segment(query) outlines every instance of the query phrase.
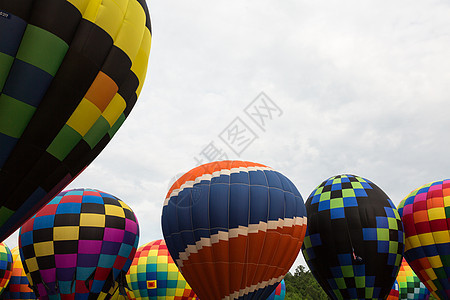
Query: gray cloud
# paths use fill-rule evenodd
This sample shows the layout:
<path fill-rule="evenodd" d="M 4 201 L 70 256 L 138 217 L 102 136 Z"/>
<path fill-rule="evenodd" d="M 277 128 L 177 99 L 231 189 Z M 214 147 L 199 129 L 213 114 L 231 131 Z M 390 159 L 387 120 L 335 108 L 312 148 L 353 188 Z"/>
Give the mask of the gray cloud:
<path fill-rule="evenodd" d="M 154 32 L 147 80 L 136 107 L 110 144 L 91 166 L 69 186 L 98 188 L 119 197 L 133 208 L 140 222 L 142 244 L 162 237 L 160 219 L 163 201 L 172 177 L 196 166 L 194 158 L 212 141 L 232 158 L 255 161 L 269 165 L 287 176 L 295 183 L 305 200 L 313 189 L 325 179 L 336 174 L 351 173 L 368 178 L 384 189 L 396 204 L 413 189 L 428 182 L 449 177 L 450 162 L 448 158 L 450 118 L 449 83 L 450 62 L 448 55 L 450 48 L 449 4 L 444 1 L 324 1 L 246 1 L 241 3 L 201 1 L 169 1 L 149 2 Z M 237 115 L 257 133 L 258 138 L 238 157 L 217 137 Z M 262 90 L 284 111 L 282 115 L 268 122 L 264 133 L 242 111 Z M 300 254 L 294 267 L 304 261 Z M 16 236 L 6 242 L 14 245 Z"/>

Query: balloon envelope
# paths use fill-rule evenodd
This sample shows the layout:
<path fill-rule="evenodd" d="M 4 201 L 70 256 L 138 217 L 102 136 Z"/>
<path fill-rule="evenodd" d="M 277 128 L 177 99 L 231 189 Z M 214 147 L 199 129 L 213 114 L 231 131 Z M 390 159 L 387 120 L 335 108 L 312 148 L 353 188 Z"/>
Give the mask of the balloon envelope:
<path fill-rule="evenodd" d="M 0 243 L 0 294 L 4 291 L 8 284 L 10 280 L 12 271 L 12 255 L 10 250 L 4 243 Z"/>
<path fill-rule="evenodd" d="M 62 192 L 22 226 L 19 235 L 19 241 L 20 253 L 28 279 L 33 289 L 42 300 L 62 296 L 68 299 L 105 299 L 117 280 L 124 277 L 130 266 L 138 244 L 139 234 L 139 227 L 133 211 L 122 201 L 111 195 L 97 190 L 89 189 L 77 189 Z"/>
<path fill-rule="evenodd" d="M 36 1 L 2 0 L 0 4 L 0 226 L 0 241 L 15 231 L 26 220 L 74 179 L 104 148 L 130 113 L 141 90 L 145 76 L 150 48 L 151 32 L 149 14 L 144 0 L 120 0 L 108 1 L 86 0 L 54 0 Z"/>
<path fill-rule="evenodd" d="M 266 299 L 284 277 L 297 256 L 304 238 L 306 226 L 306 210 L 301 196 L 294 184 L 283 175 L 266 166 L 257 163 L 238 161 L 221 161 L 202 165 L 186 173 L 172 185 L 165 200 L 162 216 L 162 225 L 164 237 L 171 255 L 185 277 L 200 299 Z"/>
<path fill-rule="evenodd" d="M 395 206 L 384 192 L 373 183 L 366 179 L 352 175 L 338 175 L 330 178 L 321 183 L 311 194 L 306 203 L 308 218 L 308 227 L 303 247 L 303 254 L 308 265 L 313 274 L 326 293 L 333 299 L 383 299 L 388 295 L 395 280 L 401 262 L 404 245 L 404 236 L 402 222 Z"/>
<path fill-rule="evenodd" d="M 399 299 L 401 300 L 416 299 L 425 300 L 429 298 L 430 293 L 429 291 L 416 275 L 405 259 L 403 259 L 400 268 L 396 281 L 398 282 L 399 288 Z"/>
<path fill-rule="evenodd" d="M 35 295 L 31 288 L 29 287 L 29 283 L 24 270 L 20 256 L 19 247 L 17 246 L 11 250 L 12 258 L 13 261 L 12 266 L 12 272 L 10 281 L 5 291 L 1 294 L 0 298 L 5 300 L 14 299 L 18 300 L 23 299 L 36 299 Z"/>
<path fill-rule="evenodd" d="M 399 298 L 399 285 L 397 281 L 396 279 L 393 286 L 386 300 L 398 300 Z"/>
<path fill-rule="evenodd" d="M 285 297 L 286 292 L 286 288 L 284 279 L 283 279 L 272 293 L 267 299 L 268 300 L 283 300 Z"/>
<path fill-rule="evenodd" d="M 110 299 L 111 300 L 125 300 L 134 299 L 135 297 L 133 295 L 132 291 L 128 290 L 127 289 L 125 294 L 120 293 L 120 292 L 119 288 L 115 288 L 114 291 L 115 291 Z M 128 296 L 129 294 L 130 296 L 130 297 Z"/>
<path fill-rule="evenodd" d="M 399 205 L 399 209 L 405 229 L 406 238 L 405 251 L 404 256 L 407 261 L 415 273 L 435 297 L 442 299 L 450 299 L 450 185 L 450 179 L 437 181 L 424 185 L 414 190 L 403 199 Z"/>
<path fill-rule="evenodd" d="M 168 251 L 164 240 L 156 240 L 140 247 L 137 251 L 127 276 L 127 281 L 131 290 L 128 294 L 128 299 L 152 299 L 183 300 L 196 299 L 196 295 L 179 271 Z"/>

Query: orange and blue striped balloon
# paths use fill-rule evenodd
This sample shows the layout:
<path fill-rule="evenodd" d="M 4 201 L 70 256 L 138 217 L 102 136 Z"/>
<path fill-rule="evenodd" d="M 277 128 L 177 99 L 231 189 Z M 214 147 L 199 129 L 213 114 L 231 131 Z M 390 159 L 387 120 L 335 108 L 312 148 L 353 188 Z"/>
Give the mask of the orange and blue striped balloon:
<path fill-rule="evenodd" d="M 162 225 L 164 237 L 171 255 L 182 273 L 200 299 L 216 300 L 225 299 L 266 299 L 281 281 L 297 257 L 306 232 L 306 210 L 302 197 L 293 183 L 284 175 L 262 164 L 242 161 L 220 161 L 203 165 L 189 171 L 173 184 L 166 197 L 162 214 Z"/>

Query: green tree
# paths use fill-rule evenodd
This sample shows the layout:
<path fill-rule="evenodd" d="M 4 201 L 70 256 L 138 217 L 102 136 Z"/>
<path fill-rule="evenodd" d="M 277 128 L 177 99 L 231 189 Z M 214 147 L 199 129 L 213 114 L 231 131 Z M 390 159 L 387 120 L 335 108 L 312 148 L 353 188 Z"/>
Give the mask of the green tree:
<path fill-rule="evenodd" d="M 327 300 L 328 297 L 316 280 L 310 271 L 306 269 L 303 265 L 299 265 L 296 269 L 293 276 L 289 271 L 285 276 L 286 292 L 285 300 Z"/>

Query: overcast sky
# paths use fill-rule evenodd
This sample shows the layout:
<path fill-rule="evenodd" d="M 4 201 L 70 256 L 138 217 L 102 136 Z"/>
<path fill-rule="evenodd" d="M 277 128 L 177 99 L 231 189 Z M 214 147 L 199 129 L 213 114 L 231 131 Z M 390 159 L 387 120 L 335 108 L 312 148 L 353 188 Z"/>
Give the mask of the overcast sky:
<path fill-rule="evenodd" d="M 149 2 L 153 28 L 153 35 L 148 72 L 142 93 L 132 113 L 112 141 L 92 164 L 69 187 L 96 188 L 114 195 L 130 205 L 139 219 L 141 232 L 140 245 L 162 237 L 160 222 L 163 201 L 174 177 L 195 167 L 199 161 L 208 162 L 208 158 L 225 155 L 229 158 L 258 162 L 272 167 L 292 180 L 305 200 L 316 186 L 329 177 L 344 173 L 359 175 L 372 181 L 385 191 L 396 205 L 412 190 L 425 183 L 450 177 L 450 117 L 450 56 L 450 5 L 448 1 L 305 1 L 301 0 L 199 1 L 166 0 Z M 5 241 L 11 248 L 17 245 L 17 233 Z M 304 261 L 301 253 L 292 269 Z M 260 108 L 258 116 L 255 106 Z"/>

